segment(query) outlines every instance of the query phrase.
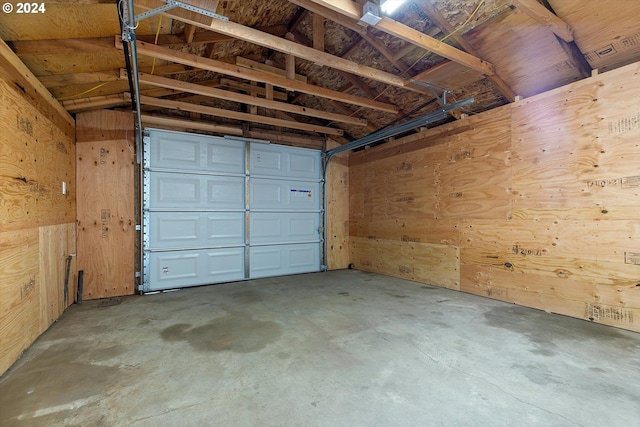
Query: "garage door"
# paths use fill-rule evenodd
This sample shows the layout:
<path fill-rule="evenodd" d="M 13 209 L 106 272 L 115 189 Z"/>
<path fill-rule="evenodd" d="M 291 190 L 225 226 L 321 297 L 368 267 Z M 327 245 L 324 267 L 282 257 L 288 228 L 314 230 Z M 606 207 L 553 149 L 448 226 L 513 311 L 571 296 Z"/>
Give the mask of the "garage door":
<path fill-rule="evenodd" d="M 272 276 L 320 271 L 321 237 L 321 160 L 319 151 L 160 130 L 148 130 L 144 141 L 143 202 L 143 247 L 144 253 L 143 292 Z"/>

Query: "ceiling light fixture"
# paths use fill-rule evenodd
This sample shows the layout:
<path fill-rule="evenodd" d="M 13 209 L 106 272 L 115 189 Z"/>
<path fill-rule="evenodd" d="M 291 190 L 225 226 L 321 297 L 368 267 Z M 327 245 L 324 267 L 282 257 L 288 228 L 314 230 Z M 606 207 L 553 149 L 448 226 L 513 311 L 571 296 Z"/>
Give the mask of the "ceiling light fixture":
<path fill-rule="evenodd" d="M 406 0 L 385 0 L 387 1 L 383 1 L 380 7 L 381 11 L 387 15 L 389 15 L 395 12 L 405 1 Z"/>
<path fill-rule="evenodd" d="M 380 14 L 380 9 L 378 5 L 368 0 L 363 6 L 363 15 L 357 23 L 364 26 L 371 25 L 375 26 L 381 19 Z"/>

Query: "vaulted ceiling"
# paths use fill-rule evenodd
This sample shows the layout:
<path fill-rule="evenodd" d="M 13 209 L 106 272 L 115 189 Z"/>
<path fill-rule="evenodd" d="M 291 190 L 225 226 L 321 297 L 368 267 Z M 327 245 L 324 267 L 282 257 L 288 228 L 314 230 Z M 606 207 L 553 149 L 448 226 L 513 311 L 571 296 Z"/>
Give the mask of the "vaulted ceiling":
<path fill-rule="evenodd" d="M 363 4 L 347 0 L 182 0 L 187 3 L 226 17 L 227 21 L 178 8 L 139 21 L 136 29 L 143 123 L 149 126 L 271 139 L 300 146 L 321 144 L 328 137 L 343 143 L 440 108 L 443 102 L 452 103 L 473 97 L 475 102 L 451 113 L 449 121 L 492 108 L 588 77 L 594 72 L 603 72 L 640 60 L 640 0 L 407 0 L 399 9 L 373 26 L 359 22 Z M 120 34 L 119 2 L 110 0 L 49 1 L 39 13 L 4 13 L 0 15 L 0 36 L 70 113 L 106 108 L 131 109 L 130 89 Z M 136 15 L 166 4 L 160 0 L 134 0 Z"/>

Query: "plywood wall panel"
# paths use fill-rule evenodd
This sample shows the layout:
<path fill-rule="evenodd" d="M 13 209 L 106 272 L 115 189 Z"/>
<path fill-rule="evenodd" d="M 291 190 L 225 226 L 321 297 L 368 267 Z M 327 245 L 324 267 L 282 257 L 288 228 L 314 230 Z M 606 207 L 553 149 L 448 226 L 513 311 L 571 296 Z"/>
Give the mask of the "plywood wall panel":
<path fill-rule="evenodd" d="M 640 75 L 638 65 L 631 65 L 623 70 L 600 75 L 589 80 L 517 103 L 513 107 L 513 154 L 512 158 L 514 199 L 513 204 L 513 215 L 520 218 L 531 217 L 527 209 L 544 215 L 544 211 L 558 210 L 560 218 L 566 218 L 568 214 L 585 213 L 584 219 L 623 219 L 632 216 L 633 207 L 640 208 L 640 176 L 637 165 L 640 161 L 640 108 L 637 103 L 640 93 L 640 86 L 634 83 Z M 620 74 L 627 79 L 620 80 Z"/>
<path fill-rule="evenodd" d="M 3 207 L 0 211 L 0 230 L 15 230 L 27 227 L 71 222 L 75 221 L 75 163 L 71 161 L 75 149 L 73 136 L 66 127 L 62 129 L 56 126 L 56 121 L 50 119 L 33 105 L 24 101 L 25 94 L 15 86 L 11 86 L 8 78 L 0 81 L 0 100 L 3 110 L 0 125 L 0 201 Z M 62 181 L 67 184 L 67 195 L 62 194 Z"/>
<path fill-rule="evenodd" d="M 455 220 L 439 220 L 428 218 L 411 219 L 407 218 L 402 219 L 394 218 L 370 218 L 362 219 L 350 220 L 350 235 L 355 237 L 381 239 L 412 242 L 453 245 L 459 245 L 459 222 Z"/>
<path fill-rule="evenodd" d="M 0 39 L 0 376 L 16 360 L 29 345 L 57 319 L 67 306 L 60 297 L 63 290 L 64 274 L 60 280 L 61 272 L 66 273 L 66 257 L 75 251 L 75 128 L 74 121 L 7 46 Z M 62 181 L 66 183 L 66 194 L 62 193 Z M 73 273 L 70 280 L 76 282 Z"/>
<path fill-rule="evenodd" d="M 640 14 L 640 2 L 632 0 L 607 0 L 606 4 L 599 0 L 548 0 L 555 12 L 574 29 L 575 41 L 593 68 L 600 68 L 604 71 L 603 64 L 608 64 L 608 68 L 612 69 L 637 60 L 640 55 L 640 35 L 637 31 L 637 18 Z M 607 13 L 602 13 L 603 8 L 607 8 Z"/>
<path fill-rule="evenodd" d="M 638 331 L 637 319 L 640 314 L 640 306 L 635 295 L 637 287 L 633 285 L 609 285 L 563 277 L 553 277 L 531 274 L 495 267 L 467 264 L 463 264 L 461 290 L 466 292 L 553 312 L 632 330 Z"/>
<path fill-rule="evenodd" d="M 40 227 L 39 231 L 40 311 L 40 328 L 43 332 L 62 314 L 67 307 L 75 301 L 77 285 L 76 250 L 76 223 L 50 226 Z M 69 276 L 67 286 L 67 297 L 65 301 L 64 293 L 67 265 L 70 255 L 72 260 L 69 266 Z"/>
<path fill-rule="evenodd" d="M 640 151 L 640 64 L 635 64 L 447 125 L 446 129 L 425 132 L 421 143 L 418 135 L 353 154 L 351 171 L 352 195 L 362 195 L 350 220 L 352 260 L 357 268 L 433 284 L 640 332 L 640 208 L 638 204 Z M 406 197 L 410 194 L 417 206 L 407 207 Z M 459 260 L 459 266 L 452 266 L 453 253 Z M 435 197 L 435 209 L 431 208 L 429 197 Z"/>
<path fill-rule="evenodd" d="M 326 211 L 327 219 L 326 242 L 327 254 L 326 265 L 329 270 L 341 269 L 348 268 L 350 263 L 349 244 L 349 175 L 348 160 L 349 152 L 335 156 L 330 162 L 327 170 L 326 179 L 327 202 Z M 329 141 L 327 145 L 327 150 L 337 146 L 337 142 Z"/>
<path fill-rule="evenodd" d="M 351 258 L 355 268 L 426 283 L 435 284 L 452 289 L 459 289 L 460 254 L 458 248 L 454 246 L 380 239 L 352 237 L 350 241 L 351 245 Z"/>
<path fill-rule="evenodd" d="M 0 372 L 4 372 L 37 337 L 41 331 L 39 322 L 40 308 L 40 281 L 38 259 L 38 228 L 6 232 L 0 232 L 0 288 Z"/>
<path fill-rule="evenodd" d="M 78 269 L 84 271 L 83 299 L 92 299 L 131 294 L 135 292 L 135 259 L 134 240 L 136 235 L 134 216 L 134 203 L 135 197 L 134 180 L 135 160 L 133 144 L 133 119 L 131 114 L 104 110 L 78 114 L 77 149 L 78 191 Z"/>

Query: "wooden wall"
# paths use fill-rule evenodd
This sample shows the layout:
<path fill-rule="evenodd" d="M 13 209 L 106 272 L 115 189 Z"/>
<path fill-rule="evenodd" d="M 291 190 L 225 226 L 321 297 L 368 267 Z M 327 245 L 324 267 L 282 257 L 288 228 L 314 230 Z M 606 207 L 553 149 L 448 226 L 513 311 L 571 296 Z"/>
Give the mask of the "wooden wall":
<path fill-rule="evenodd" d="M 64 300 L 64 286 L 68 256 L 76 253 L 75 232 L 76 191 L 75 186 L 75 138 L 74 121 L 7 46 L 0 39 L 0 375 L 5 372 L 30 344 L 58 318 L 75 297 L 75 257 L 72 261 L 67 300 Z M 67 194 L 62 194 L 62 181 L 66 182 Z"/>
<path fill-rule="evenodd" d="M 84 270 L 83 299 L 93 299 L 132 294 L 135 292 L 135 239 L 136 235 L 134 205 L 136 198 L 136 191 L 134 187 L 135 155 L 133 136 L 133 117 L 131 113 L 105 110 L 81 113 L 76 116 L 77 124 L 78 226 L 78 270 Z"/>
<path fill-rule="evenodd" d="M 326 240 L 327 256 L 326 265 L 329 270 L 344 269 L 349 266 L 349 176 L 348 158 L 349 153 L 343 153 L 334 157 L 329 163 L 326 176 L 327 220 Z M 328 140 L 327 149 L 331 149 L 338 145 L 335 141 Z"/>
<path fill-rule="evenodd" d="M 640 132 L 640 62 L 589 79 L 406 138 L 350 155 L 350 238 L 351 260 L 357 268 L 437 285 L 640 332 Z"/>

